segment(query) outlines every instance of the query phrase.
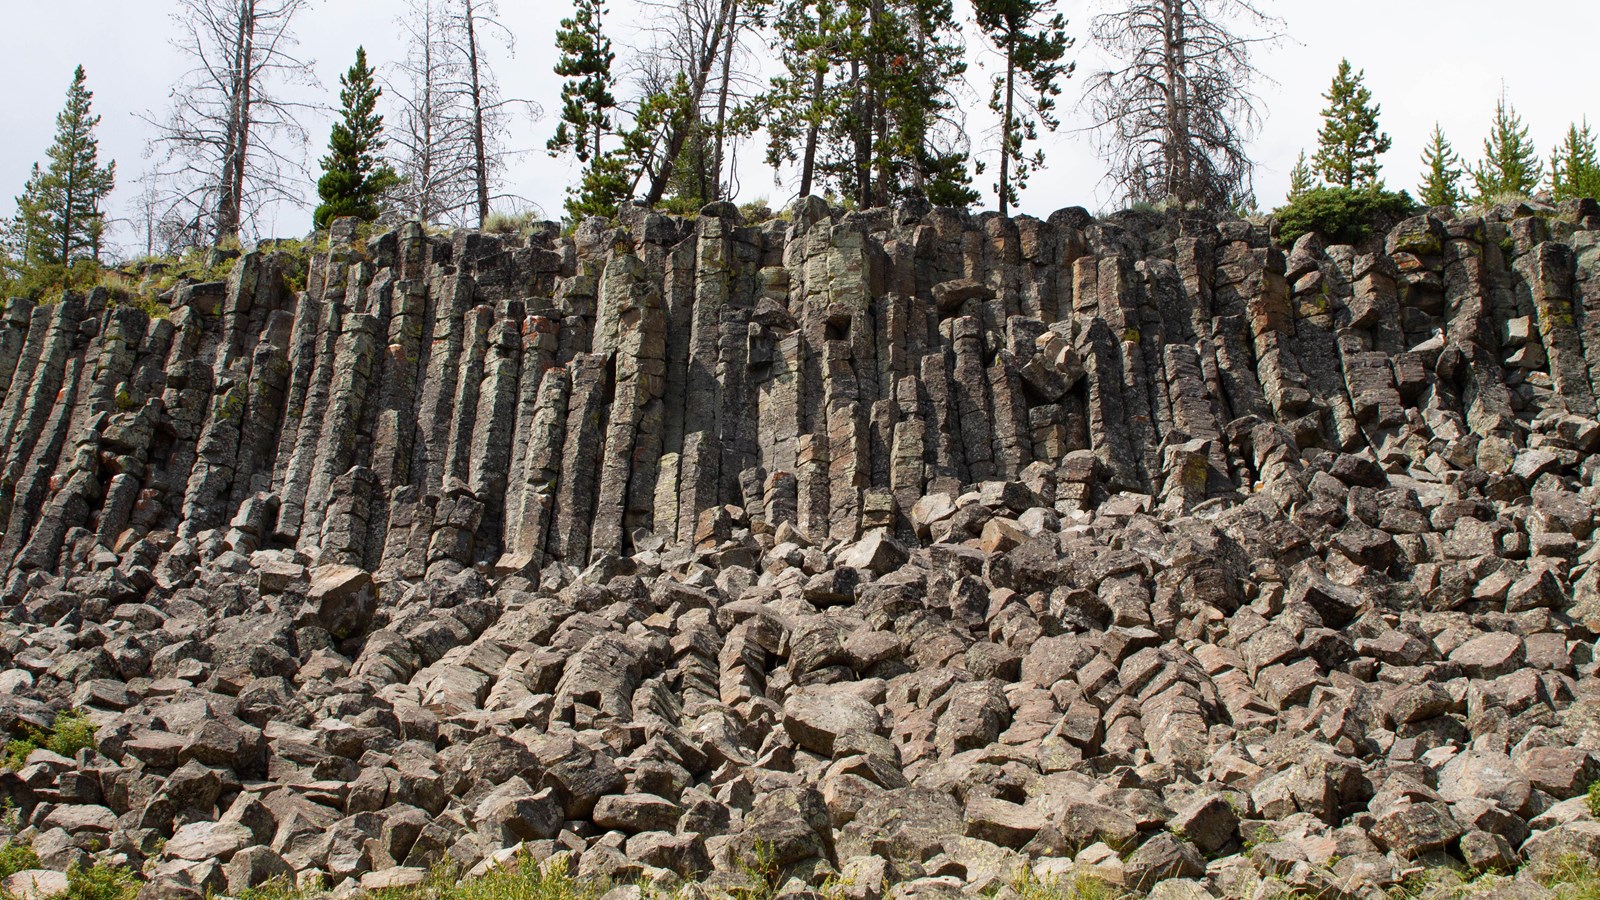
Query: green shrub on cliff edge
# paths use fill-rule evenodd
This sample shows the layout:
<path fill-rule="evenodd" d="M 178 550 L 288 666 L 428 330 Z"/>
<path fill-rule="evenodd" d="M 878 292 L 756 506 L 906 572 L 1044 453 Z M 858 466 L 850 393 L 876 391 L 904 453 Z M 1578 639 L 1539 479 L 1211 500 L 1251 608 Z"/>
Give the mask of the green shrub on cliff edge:
<path fill-rule="evenodd" d="M 1413 215 L 1418 206 L 1406 192 L 1390 192 L 1380 186 L 1368 188 L 1323 187 L 1311 189 L 1275 212 L 1280 244 L 1288 248 L 1303 235 L 1313 232 L 1321 233 L 1334 244 L 1359 244 L 1375 233 L 1384 233 L 1400 221 Z"/>

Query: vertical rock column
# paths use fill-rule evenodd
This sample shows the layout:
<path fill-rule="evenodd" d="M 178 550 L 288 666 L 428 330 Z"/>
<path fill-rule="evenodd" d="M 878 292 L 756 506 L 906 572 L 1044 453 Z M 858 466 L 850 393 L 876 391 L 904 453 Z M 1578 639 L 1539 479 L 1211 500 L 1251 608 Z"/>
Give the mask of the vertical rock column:
<path fill-rule="evenodd" d="M 514 444 L 513 434 L 517 423 L 519 372 L 522 363 L 521 306 L 517 303 L 514 315 L 500 320 L 491 329 L 471 448 L 471 456 L 467 484 L 484 508 L 478 539 L 480 559 L 492 562 L 502 551 L 503 517 Z"/>
<path fill-rule="evenodd" d="M 655 468 L 661 456 L 662 418 L 661 400 L 665 391 L 665 321 L 660 292 L 641 260 L 632 254 L 615 255 L 606 267 L 600 290 L 600 317 L 597 323 L 596 352 L 614 360 L 615 385 L 601 466 L 591 534 L 591 552 L 621 553 L 628 548 L 627 527 L 631 524 L 646 526 L 640 517 L 654 505 Z"/>

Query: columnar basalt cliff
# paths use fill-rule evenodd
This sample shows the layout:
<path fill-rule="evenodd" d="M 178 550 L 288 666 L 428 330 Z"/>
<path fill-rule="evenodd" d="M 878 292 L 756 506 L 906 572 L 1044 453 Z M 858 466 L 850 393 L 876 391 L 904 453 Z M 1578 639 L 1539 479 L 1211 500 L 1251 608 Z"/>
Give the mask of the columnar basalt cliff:
<path fill-rule="evenodd" d="M 472 568 L 537 577 L 551 562 L 582 568 L 597 558 L 634 553 L 640 540 L 713 542 L 739 523 L 789 524 L 808 539 L 849 541 L 877 528 L 914 541 L 918 499 L 990 481 L 1023 481 L 1062 515 L 1093 508 L 1115 492 L 1143 493 L 1171 512 L 1280 485 L 1307 451 L 1362 452 L 1389 472 L 1417 468 L 1434 477 L 1528 446 L 1575 452 L 1570 416 L 1593 418 L 1600 365 L 1600 297 L 1595 252 L 1575 220 L 1410 220 L 1375 254 L 1303 240 L 1287 258 L 1246 222 L 1192 228 L 1133 213 L 1100 222 L 1075 209 L 1041 219 L 884 211 L 842 214 L 812 200 L 793 219 L 746 227 L 728 204 L 688 221 L 640 211 L 620 228 L 588 223 L 572 237 L 429 236 L 411 225 L 361 243 L 344 227 L 295 291 L 290 260 L 267 249 L 244 256 L 227 282 L 180 288 L 169 320 L 83 298 L 38 308 L 12 301 L 0 337 L 6 562 L 15 601 L 34 571 L 72 573 L 96 552 L 117 554 L 126 575 L 183 542 L 183 570 L 223 553 L 280 547 L 410 580 Z"/>
<path fill-rule="evenodd" d="M 141 864 L 162 892 L 240 891 L 277 875 L 313 872 L 374 887 L 411 882 L 441 858 L 480 867 L 516 847 L 600 878 L 674 874 L 735 888 L 757 856 L 804 885 L 841 884 L 849 900 L 877 900 L 894 880 L 931 892 L 989 889 L 1029 864 L 1045 876 L 1087 871 L 1139 891 L 1176 877 L 1218 894 L 1248 893 L 1255 877 L 1352 898 L 1394 884 L 1418 861 L 1486 868 L 1577 852 L 1600 857 L 1600 828 L 1577 798 L 1600 771 L 1600 688 L 1592 652 L 1600 602 L 1592 539 L 1600 440 L 1600 206 L 1407 220 L 1365 250 L 1304 238 L 1285 254 L 1259 225 L 1066 209 L 1044 220 L 934 211 L 840 212 L 810 198 L 783 219 L 748 225 L 725 203 L 686 220 L 630 208 L 620 222 L 519 236 L 433 235 L 413 224 L 361 240 L 347 219 L 310 263 L 269 245 L 240 257 L 226 283 L 180 285 L 163 319 L 89 295 L 42 307 L 12 300 L 0 320 L 1 725 L 18 737 L 74 707 L 99 724 L 94 746 L 71 759 L 40 748 L 0 784 L 46 864 L 59 869 L 98 853 Z"/>

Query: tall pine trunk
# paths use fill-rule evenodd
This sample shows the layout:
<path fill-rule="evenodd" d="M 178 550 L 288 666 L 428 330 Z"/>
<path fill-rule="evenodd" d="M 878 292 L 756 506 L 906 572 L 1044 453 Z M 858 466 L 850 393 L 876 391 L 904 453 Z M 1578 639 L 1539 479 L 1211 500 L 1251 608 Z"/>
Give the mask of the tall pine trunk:
<path fill-rule="evenodd" d="M 709 199 L 714 201 L 722 199 L 725 134 L 731 75 L 731 60 L 735 45 L 738 8 L 738 0 L 734 0 L 730 5 L 729 20 L 722 57 L 722 70 L 719 89 L 714 160 L 714 180 L 713 195 Z"/>
<path fill-rule="evenodd" d="M 799 196 L 803 198 L 811 195 L 820 126 L 820 120 L 825 84 L 825 70 L 819 66 L 813 76 L 811 112 L 808 119 L 806 140 L 803 157 Z"/>
<path fill-rule="evenodd" d="M 242 203 L 244 163 L 247 147 L 253 44 L 255 0 L 237 0 L 238 23 L 229 73 L 229 116 L 224 138 L 222 170 L 220 174 L 214 240 L 219 241 L 238 234 L 242 219 Z"/>
<path fill-rule="evenodd" d="M 1009 215 L 1010 185 L 1010 166 L 1012 157 L 1015 123 L 1014 113 L 1015 63 L 1015 34 L 1014 30 L 1007 40 L 1004 110 L 1002 133 L 1003 140 L 999 179 L 1000 189 L 999 210 L 1002 217 Z"/>
<path fill-rule="evenodd" d="M 476 26 L 473 0 L 465 0 L 465 24 L 468 43 L 468 58 L 471 100 L 473 109 L 473 135 L 477 200 L 480 228 L 486 223 L 489 215 L 489 203 L 486 138 L 483 95 L 480 77 L 480 62 L 476 37 Z"/>

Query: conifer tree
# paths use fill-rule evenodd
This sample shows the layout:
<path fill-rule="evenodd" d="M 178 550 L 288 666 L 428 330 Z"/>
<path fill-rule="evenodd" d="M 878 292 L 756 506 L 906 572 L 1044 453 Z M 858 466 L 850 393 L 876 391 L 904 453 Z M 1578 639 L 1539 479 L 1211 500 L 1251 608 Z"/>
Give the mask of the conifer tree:
<path fill-rule="evenodd" d="M 999 178 L 996 185 L 1001 216 L 1007 215 L 1033 170 L 1044 163 L 1042 150 L 1030 156 L 1024 152 L 1025 142 L 1037 140 L 1040 127 L 1053 132 L 1059 123 L 1055 113 L 1055 100 L 1061 92 L 1060 80 L 1070 76 L 1074 65 L 1062 61 L 1072 42 L 1065 33 L 1065 17 L 1060 14 L 1049 15 L 1055 0 L 973 0 L 977 24 L 1004 59 L 1004 70 L 994 77 L 989 108 L 1001 117 Z"/>
<path fill-rule="evenodd" d="M 616 113 L 618 104 L 612 91 L 614 80 L 612 69 L 615 57 L 610 40 L 603 31 L 605 0 L 576 0 L 574 15 L 561 21 L 555 44 L 560 53 L 554 72 L 563 77 L 561 122 L 545 147 L 553 158 L 569 154 L 585 166 L 577 184 L 569 188 L 565 206 L 567 217 L 574 221 L 593 215 L 611 217 L 632 192 L 635 168 L 630 162 L 629 149 L 637 140 L 617 131 Z M 605 149 L 602 140 L 609 135 L 618 136 L 618 146 Z"/>
<path fill-rule="evenodd" d="M 101 119 L 91 111 L 93 93 L 87 89 L 85 70 L 79 65 L 68 90 L 66 104 L 56 120 L 57 134 L 47 153 L 48 165 L 42 168 L 36 163 L 22 195 L 17 198 L 17 214 L 9 230 L 18 264 L 42 285 L 66 286 L 66 271 L 82 260 L 99 261 L 105 226 L 104 202 L 115 186 L 115 162 L 100 167 L 98 160 L 98 144 L 94 131 Z"/>
<path fill-rule="evenodd" d="M 1329 185 L 1343 188 L 1374 187 L 1378 185 L 1379 165 L 1376 159 L 1391 148 L 1392 142 L 1388 135 L 1380 131 L 1378 123 L 1381 107 L 1372 103 L 1372 92 L 1364 85 L 1364 71 L 1354 71 L 1348 59 L 1343 59 L 1328 92 L 1324 96 L 1330 105 L 1323 110 L 1324 124 L 1319 134 L 1319 149 L 1313 161 L 1316 170 Z"/>
<path fill-rule="evenodd" d="M 1302 198 L 1315 187 L 1315 176 L 1311 168 L 1303 149 L 1290 173 L 1290 181 L 1286 202 L 1293 203 Z"/>
<path fill-rule="evenodd" d="M 1542 175 L 1542 167 L 1527 127 L 1503 93 L 1498 103 L 1490 134 L 1484 143 L 1485 157 L 1472 172 L 1479 201 L 1489 202 L 1502 195 L 1527 195 L 1537 187 Z"/>
<path fill-rule="evenodd" d="M 1552 194 L 1557 201 L 1591 198 L 1600 198 L 1600 161 L 1597 157 L 1596 139 L 1586 119 L 1581 126 L 1575 124 L 1571 126 L 1562 143 L 1552 154 L 1550 182 Z"/>
<path fill-rule="evenodd" d="M 965 71 L 964 50 L 950 0 L 783 0 L 776 11 L 775 30 L 784 71 L 774 79 L 764 104 L 769 142 L 768 160 L 774 167 L 799 161 L 801 194 L 815 193 L 817 182 L 865 207 L 881 206 L 901 197 L 920 196 L 937 205 L 968 205 L 976 201 L 954 91 Z"/>
<path fill-rule="evenodd" d="M 385 142 L 382 136 L 384 118 L 376 112 L 376 104 L 383 91 L 374 84 L 374 73 L 368 64 L 364 48 L 358 48 L 355 63 L 341 78 L 341 118 L 333 125 L 330 140 L 330 154 L 321 160 L 324 173 L 318 183 L 318 192 L 322 202 L 315 211 L 313 220 L 316 229 L 326 228 L 333 218 L 352 216 L 367 221 L 375 220 L 381 212 L 380 201 L 385 191 L 399 183 L 399 177 L 381 157 Z"/>
<path fill-rule="evenodd" d="M 1458 207 L 1467 200 L 1459 184 L 1464 173 L 1460 158 L 1444 135 L 1437 122 L 1429 143 L 1424 150 L 1422 160 L 1426 170 L 1423 181 L 1419 188 L 1419 198 L 1426 207 Z"/>
<path fill-rule="evenodd" d="M 554 135 L 546 145 L 553 157 L 569 153 L 581 162 L 587 163 L 602 153 L 602 137 L 612 131 L 614 110 L 618 104 L 612 92 L 612 68 L 615 58 L 611 42 L 603 30 L 604 0 L 575 0 L 574 15 L 561 21 L 556 37 L 556 46 L 560 54 L 554 71 L 566 80 L 561 90 L 562 104 L 561 120 Z"/>

